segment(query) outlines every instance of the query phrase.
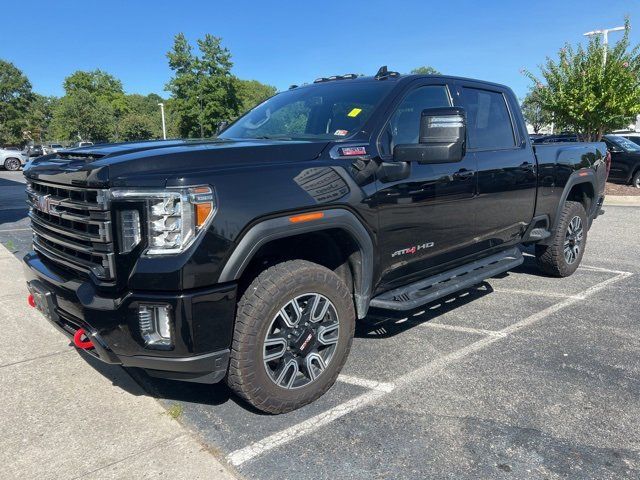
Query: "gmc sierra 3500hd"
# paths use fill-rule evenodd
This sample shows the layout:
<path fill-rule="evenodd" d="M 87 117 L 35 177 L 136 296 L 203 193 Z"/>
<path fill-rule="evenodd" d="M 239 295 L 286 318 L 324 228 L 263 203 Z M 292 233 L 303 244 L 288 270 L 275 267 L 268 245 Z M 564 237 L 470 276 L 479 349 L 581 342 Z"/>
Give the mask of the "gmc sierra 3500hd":
<path fill-rule="evenodd" d="M 314 401 L 334 383 L 350 350 L 356 319 L 364 319 L 369 309 L 408 311 L 522 264 L 521 244 L 535 244 L 535 253 L 543 271 L 556 276 L 572 275 L 582 259 L 589 228 L 601 211 L 610 158 L 603 142 L 532 146 L 513 91 L 498 84 L 445 76 L 400 75 L 383 67 L 373 78 L 348 75 L 326 78 L 277 94 L 245 114 L 213 139 L 156 141 L 95 146 L 55 153 L 33 160 L 25 171 L 34 249 L 24 258 L 31 303 L 80 348 L 106 362 L 145 369 L 152 376 L 208 383 L 225 380 L 232 389 L 258 409 L 272 413 L 287 412 Z"/>

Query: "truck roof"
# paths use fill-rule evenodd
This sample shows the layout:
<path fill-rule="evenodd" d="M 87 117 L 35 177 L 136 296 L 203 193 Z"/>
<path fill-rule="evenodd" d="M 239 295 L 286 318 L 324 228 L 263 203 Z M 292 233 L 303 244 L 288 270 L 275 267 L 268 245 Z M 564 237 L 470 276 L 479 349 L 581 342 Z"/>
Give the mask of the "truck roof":
<path fill-rule="evenodd" d="M 376 76 L 358 76 L 354 78 L 335 76 L 317 80 L 311 83 L 306 83 L 299 86 L 293 84 L 291 88 L 306 88 L 316 86 L 319 84 L 349 82 L 363 83 L 368 82 L 396 82 L 399 84 L 403 84 L 420 79 L 430 79 L 434 78 L 446 80 L 453 80 L 480 83 L 502 89 L 510 90 L 508 86 L 494 82 L 466 77 L 438 74 L 397 74 L 386 76 L 380 78 Z"/>

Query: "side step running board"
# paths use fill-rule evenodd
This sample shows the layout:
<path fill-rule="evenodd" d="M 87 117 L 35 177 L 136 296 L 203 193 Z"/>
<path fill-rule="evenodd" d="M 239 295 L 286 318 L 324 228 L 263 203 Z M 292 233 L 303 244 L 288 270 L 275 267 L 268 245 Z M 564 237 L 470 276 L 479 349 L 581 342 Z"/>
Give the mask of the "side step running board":
<path fill-rule="evenodd" d="M 410 310 L 431 302 L 460 290 L 471 287 L 480 283 L 486 279 L 507 271 L 522 264 L 524 259 L 520 250 L 515 247 L 510 249 L 425 279 L 419 281 L 415 283 L 386 292 L 372 299 L 370 303 L 371 307 L 394 310 Z"/>

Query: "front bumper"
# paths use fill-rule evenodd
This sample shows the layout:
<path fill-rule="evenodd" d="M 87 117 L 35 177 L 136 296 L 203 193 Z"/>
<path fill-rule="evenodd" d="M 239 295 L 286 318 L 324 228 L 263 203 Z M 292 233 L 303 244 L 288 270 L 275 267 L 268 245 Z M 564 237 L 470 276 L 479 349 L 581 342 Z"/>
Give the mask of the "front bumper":
<path fill-rule="evenodd" d="M 215 383 L 225 376 L 228 365 L 236 298 L 236 284 L 219 285 L 212 288 L 175 292 L 152 292 L 130 291 L 120 292 L 100 291 L 90 281 L 75 277 L 32 252 L 24 256 L 24 269 L 30 291 L 48 304 L 45 317 L 60 331 L 71 339 L 77 330 L 82 328 L 95 346 L 87 352 L 105 362 L 144 369 L 152 376 L 181 380 L 208 383 Z M 144 303 L 167 303 L 174 314 L 172 328 L 174 346 L 168 350 L 157 350 L 145 347 L 145 343 L 140 334 L 137 315 L 138 305 Z"/>

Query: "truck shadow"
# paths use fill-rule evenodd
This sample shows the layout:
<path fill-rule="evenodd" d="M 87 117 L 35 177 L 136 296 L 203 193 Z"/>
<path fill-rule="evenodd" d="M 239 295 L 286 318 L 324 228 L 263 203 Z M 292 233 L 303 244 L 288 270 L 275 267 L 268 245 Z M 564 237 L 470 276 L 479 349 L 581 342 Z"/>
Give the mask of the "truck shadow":
<path fill-rule="evenodd" d="M 175 381 L 151 377 L 144 370 L 136 368 L 125 368 L 118 365 L 107 364 L 82 351 L 77 351 L 80 356 L 97 372 L 110 381 L 112 385 L 125 391 L 133 396 L 149 396 L 161 400 L 179 401 L 183 402 L 216 406 L 232 401 L 239 404 L 247 410 L 254 410 L 234 396 L 224 382 L 212 385 Z"/>
<path fill-rule="evenodd" d="M 367 317 L 356 324 L 355 338 L 369 339 L 376 338 L 389 338 L 402 333 L 421 324 L 428 322 L 458 308 L 481 298 L 493 292 L 492 286 L 488 282 L 484 282 L 474 287 L 460 291 L 410 311 L 389 312 L 376 309 L 371 309 Z"/>

